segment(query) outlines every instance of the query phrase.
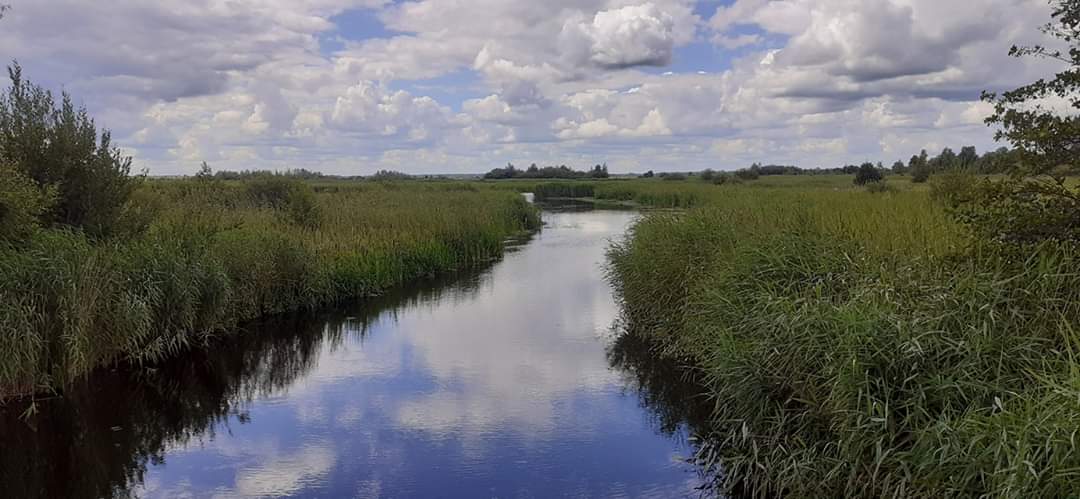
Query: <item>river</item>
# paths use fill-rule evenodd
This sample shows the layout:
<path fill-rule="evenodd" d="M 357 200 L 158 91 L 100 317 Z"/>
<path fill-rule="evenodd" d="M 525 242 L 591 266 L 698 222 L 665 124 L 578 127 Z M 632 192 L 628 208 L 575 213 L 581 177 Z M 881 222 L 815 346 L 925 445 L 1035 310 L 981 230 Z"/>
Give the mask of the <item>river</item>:
<path fill-rule="evenodd" d="M 151 369 L 120 369 L 96 373 L 61 397 L 39 401 L 36 415 L 21 420 L 11 407 L 0 411 L 0 481 L 8 489 L 4 497 L 95 497 L 133 495 L 141 497 L 457 497 L 480 498 L 616 497 L 698 497 L 702 476 L 685 458 L 693 453 L 682 404 L 686 396 L 670 372 L 659 371 L 632 345 L 618 342 L 617 307 L 602 271 L 608 241 L 621 236 L 636 216 L 633 211 L 545 210 L 543 231 L 509 247 L 505 257 L 485 270 L 442 278 L 327 311 L 276 318 L 249 325 L 243 333 Z"/>

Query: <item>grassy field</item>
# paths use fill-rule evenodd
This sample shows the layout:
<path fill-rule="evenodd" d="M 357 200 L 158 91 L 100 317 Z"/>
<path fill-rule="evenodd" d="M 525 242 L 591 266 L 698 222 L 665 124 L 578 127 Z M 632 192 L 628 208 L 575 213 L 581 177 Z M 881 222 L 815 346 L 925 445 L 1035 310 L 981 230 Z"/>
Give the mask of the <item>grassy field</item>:
<path fill-rule="evenodd" d="M 735 186 L 651 180 L 596 184 L 593 195 L 688 210 L 650 212 L 610 253 L 610 273 L 632 333 L 651 341 L 658 353 L 693 367 L 712 403 L 712 434 L 697 456 L 703 465 L 724 471 L 719 488 L 758 496 L 825 497 L 1067 497 L 1076 492 L 1080 462 L 1075 433 L 1080 426 L 1080 256 L 1075 246 L 1058 242 L 1011 250 L 976 240 L 952 220 L 927 187 L 890 178 L 891 192 L 873 193 L 851 186 L 851 177 L 769 177 Z"/>
<path fill-rule="evenodd" d="M 0 347 L 0 398 L 62 387 L 98 367 L 120 362 L 149 363 L 168 357 L 256 317 L 294 309 L 316 307 L 350 297 L 377 294 L 392 286 L 443 271 L 476 265 L 500 256 L 505 238 L 539 226 L 538 213 L 517 194 L 450 182 L 350 183 L 308 184 L 274 177 L 249 181 L 151 180 L 142 185 L 125 208 L 118 233 L 105 240 L 91 240 L 80 232 L 44 228 L 19 245 L 0 247 Z"/>

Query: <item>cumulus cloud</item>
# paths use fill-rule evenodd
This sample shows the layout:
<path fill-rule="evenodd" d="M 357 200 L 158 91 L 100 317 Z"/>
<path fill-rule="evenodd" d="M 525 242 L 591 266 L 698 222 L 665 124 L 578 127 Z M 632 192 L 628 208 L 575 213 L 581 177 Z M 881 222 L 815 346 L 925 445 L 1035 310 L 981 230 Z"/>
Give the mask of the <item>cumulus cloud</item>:
<path fill-rule="evenodd" d="M 107 8 L 88 0 L 44 0 L 17 4 L 0 23 L 0 59 L 19 59 L 31 80 L 72 92 L 143 166 L 162 174 L 193 172 L 203 159 L 216 168 L 310 168 L 335 173 L 363 173 L 384 167 L 429 172 L 475 171 L 514 160 L 592 164 L 607 161 L 614 171 L 741 167 L 752 161 L 789 162 L 810 166 L 903 156 L 942 144 L 995 147 L 981 121 L 987 110 L 977 100 L 982 89 L 1001 90 L 1053 74 L 1053 62 L 1009 59 L 1008 46 L 1041 41 L 1037 28 L 1049 18 L 1049 6 L 1042 0 L 738 0 L 724 5 L 688 0 L 415 0 L 318 0 L 310 3 L 279 0 L 112 1 Z M 360 12 L 383 26 L 358 32 L 337 15 Z"/>
<path fill-rule="evenodd" d="M 448 126 L 450 111 L 428 96 L 415 97 L 405 91 L 400 90 L 392 92 L 380 84 L 370 81 L 362 81 L 344 90 L 344 94 L 337 98 L 331 114 L 331 123 L 339 129 L 351 132 L 371 133 L 383 136 L 403 135 L 409 140 L 422 140 L 430 138 L 430 133 Z"/>
<path fill-rule="evenodd" d="M 605 68 L 624 68 L 641 65 L 662 66 L 670 62 L 675 42 L 673 17 L 651 3 L 646 3 L 597 12 L 590 21 L 567 20 L 559 37 L 566 55 L 575 62 L 593 64 Z"/>

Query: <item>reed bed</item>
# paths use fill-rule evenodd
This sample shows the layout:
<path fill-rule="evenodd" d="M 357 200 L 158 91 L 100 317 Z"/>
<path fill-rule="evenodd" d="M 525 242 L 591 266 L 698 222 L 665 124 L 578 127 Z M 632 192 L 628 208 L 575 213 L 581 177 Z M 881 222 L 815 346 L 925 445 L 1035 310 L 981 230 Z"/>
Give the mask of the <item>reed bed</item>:
<path fill-rule="evenodd" d="M 633 333 L 651 341 L 658 352 L 694 368 L 712 404 L 711 432 L 696 457 L 704 467 L 723 470 L 716 482 L 720 490 L 760 497 L 1070 497 L 1080 483 L 1080 452 L 1075 444 L 1080 421 L 1080 253 L 1073 245 L 1048 243 L 1036 247 L 1006 248 L 977 241 L 954 223 L 926 191 L 905 188 L 877 195 L 859 189 L 816 186 L 764 189 L 745 185 L 712 187 L 683 183 L 698 199 L 689 211 L 648 213 L 610 252 L 609 274 Z M 673 190 L 681 183 L 653 183 L 644 189 Z"/>
<path fill-rule="evenodd" d="M 351 297 L 376 295 L 393 286 L 441 272 L 473 266 L 500 256 L 505 238 L 540 226 L 537 212 L 517 194 L 448 183 L 356 183 L 312 188 L 297 181 L 272 179 L 260 187 L 249 182 L 151 181 L 143 185 L 126 208 L 123 231 L 112 239 L 92 241 L 80 232 L 45 229 L 19 245 L 0 248 L 0 353 L 0 398 L 40 391 L 60 389 L 94 369 L 119 362 L 154 363 L 235 328 L 241 322 L 273 313 L 320 306 Z"/>

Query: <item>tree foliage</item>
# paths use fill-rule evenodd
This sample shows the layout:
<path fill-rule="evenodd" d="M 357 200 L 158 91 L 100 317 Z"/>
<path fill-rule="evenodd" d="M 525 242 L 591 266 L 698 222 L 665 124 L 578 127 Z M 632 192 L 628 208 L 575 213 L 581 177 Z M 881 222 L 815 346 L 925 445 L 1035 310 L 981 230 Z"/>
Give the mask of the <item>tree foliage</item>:
<path fill-rule="evenodd" d="M 1066 67 L 1051 79 L 1042 79 L 1001 94 L 984 92 L 983 99 L 993 104 L 994 112 L 985 122 L 997 128 L 995 139 L 1008 142 L 1013 148 L 1013 157 L 1003 162 L 1011 176 L 1004 181 L 973 180 L 963 188 L 951 187 L 940 194 L 954 209 L 959 218 L 990 239 L 1014 243 L 1034 243 L 1046 240 L 1080 241 L 1080 189 L 1067 185 L 1065 175 L 1080 166 L 1080 16 L 1080 0 L 1054 0 L 1051 21 L 1040 29 L 1053 39 L 1058 48 L 1042 46 L 1012 47 L 1009 54 L 1018 57 L 1030 56 L 1061 61 Z"/>
<path fill-rule="evenodd" d="M 115 225 L 125 203 L 137 185 L 138 179 L 130 175 L 131 159 L 112 146 L 110 132 L 105 130 L 100 133 L 84 108 L 76 108 L 68 94 L 64 92 L 58 107 L 51 92 L 23 79 L 21 67 L 17 64 L 7 68 L 11 84 L 6 95 L 0 96 L 0 161 L 8 163 L 18 172 L 33 181 L 42 190 L 55 189 L 58 198 L 51 209 L 40 215 L 44 224 L 62 224 L 81 228 L 94 237 L 108 235 Z"/>
<path fill-rule="evenodd" d="M 880 170 L 873 164 L 869 162 L 866 162 L 861 165 L 855 176 L 854 183 L 861 186 L 873 183 L 883 182 L 884 177 Z"/>
<path fill-rule="evenodd" d="M 40 216 L 50 209 L 55 201 L 55 189 L 42 189 L 28 177 L 14 167 L 4 163 L 0 162 L 0 243 L 15 243 L 29 237 L 40 225 Z"/>
<path fill-rule="evenodd" d="M 586 171 L 575 170 L 565 165 L 540 167 L 534 163 L 524 170 L 515 167 L 512 163 L 508 163 L 506 167 L 493 169 L 484 175 L 484 179 L 552 179 L 609 178 L 607 164 L 598 164 Z"/>
<path fill-rule="evenodd" d="M 1026 176 L 1048 175 L 1059 176 L 1068 169 L 1075 169 L 1080 163 L 1080 116 L 1076 115 L 1080 107 L 1080 5 L 1080 0 L 1055 0 L 1051 21 L 1040 30 L 1068 48 L 1050 48 L 1042 45 L 1018 47 L 1014 45 L 1009 52 L 1014 57 L 1032 56 L 1060 61 L 1067 67 L 1049 80 L 1043 79 L 1000 94 L 984 92 L 983 99 L 994 105 L 994 112 L 985 122 L 998 126 L 994 139 L 1009 142 L 1018 151 L 1021 161 L 1016 173 Z M 1068 107 L 1068 113 L 1058 112 L 1058 107 Z"/>

